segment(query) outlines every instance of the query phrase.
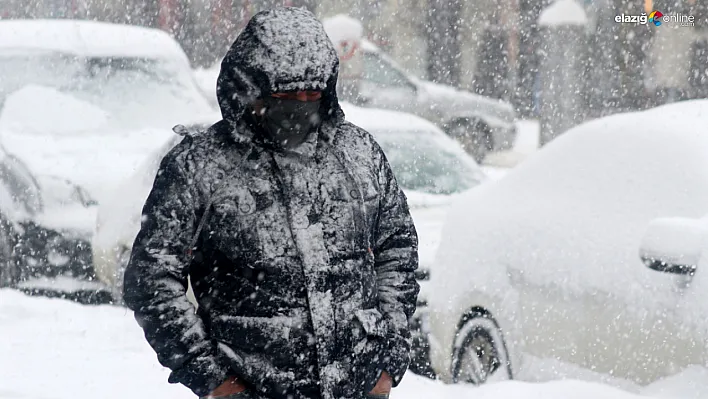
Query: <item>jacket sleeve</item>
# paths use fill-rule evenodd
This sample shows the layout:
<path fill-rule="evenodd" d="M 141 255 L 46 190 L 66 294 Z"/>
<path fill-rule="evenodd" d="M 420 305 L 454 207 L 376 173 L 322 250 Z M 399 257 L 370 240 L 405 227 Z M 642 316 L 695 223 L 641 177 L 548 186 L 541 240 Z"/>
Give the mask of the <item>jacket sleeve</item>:
<path fill-rule="evenodd" d="M 382 190 L 377 228 L 375 232 L 375 267 L 379 297 L 379 307 L 388 326 L 388 352 L 385 356 L 382 368 L 390 374 L 396 387 L 400 381 L 409 365 L 409 354 L 411 347 L 411 337 L 409 327 L 409 322 L 415 311 L 419 287 L 415 277 L 415 272 L 418 266 L 418 240 L 413 221 L 410 215 L 406 197 L 398 185 L 386 158 L 381 151 L 381 165 L 379 171 L 380 186 Z"/>
<path fill-rule="evenodd" d="M 143 209 L 141 229 L 135 240 L 124 280 L 124 300 L 128 307 L 134 311 L 136 320 L 143 329 L 147 340 L 157 354 L 159 362 L 172 370 L 168 382 L 184 384 L 199 396 L 205 396 L 224 381 L 229 369 L 217 362 L 215 343 L 209 339 L 203 322 L 195 312 L 195 308 L 186 297 L 189 260 L 187 252 L 198 222 L 195 212 L 198 198 L 179 153 L 184 150 L 184 141 L 163 159 L 150 194 Z"/>

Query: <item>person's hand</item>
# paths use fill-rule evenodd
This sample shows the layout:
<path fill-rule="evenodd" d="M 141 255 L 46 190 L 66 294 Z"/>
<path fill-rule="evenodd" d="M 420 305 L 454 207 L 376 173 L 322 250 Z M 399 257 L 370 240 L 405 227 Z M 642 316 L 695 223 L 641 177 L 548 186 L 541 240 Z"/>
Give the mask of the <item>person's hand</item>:
<path fill-rule="evenodd" d="M 375 386 L 370 393 L 375 395 L 384 394 L 388 394 L 391 392 L 393 383 L 392 379 L 389 374 L 385 371 L 383 371 L 380 377 Z"/>
<path fill-rule="evenodd" d="M 236 377 L 229 377 L 226 381 L 212 391 L 208 396 L 208 398 L 214 398 L 223 397 L 235 394 L 240 393 L 246 390 L 245 385 L 240 382 Z"/>

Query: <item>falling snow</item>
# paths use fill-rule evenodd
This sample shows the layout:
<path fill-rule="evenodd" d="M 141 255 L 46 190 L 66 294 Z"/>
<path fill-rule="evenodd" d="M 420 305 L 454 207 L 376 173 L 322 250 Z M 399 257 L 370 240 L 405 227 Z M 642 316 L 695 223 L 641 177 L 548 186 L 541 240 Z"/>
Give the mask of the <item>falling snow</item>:
<path fill-rule="evenodd" d="M 708 232 L 708 1 L 690 0 L 3 0 L 0 5 L 0 341 L 0 398 L 195 397 L 185 384 L 201 395 L 234 372 L 267 397 L 314 391 L 325 398 L 346 398 L 387 370 L 398 384 L 391 398 L 647 398 L 708 398 L 708 314 L 704 254 Z M 322 125 L 299 146 L 285 153 L 262 137 L 255 111 L 263 95 L 302 90 L 323 91 L 320 109 Z"/>

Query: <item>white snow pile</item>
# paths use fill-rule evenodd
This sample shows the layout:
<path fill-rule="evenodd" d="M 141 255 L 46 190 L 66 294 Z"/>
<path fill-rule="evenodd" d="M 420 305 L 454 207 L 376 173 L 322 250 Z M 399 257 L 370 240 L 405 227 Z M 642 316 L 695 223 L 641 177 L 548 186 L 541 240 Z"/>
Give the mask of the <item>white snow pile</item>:
<path fill-rule="evenodd" d="M 8 96 L 0 114 L 0 131 L 11 130 L 31 133 L 69 134 L 91 132 L 105 128 L 109 124 L 110 114 L 99 107 L 48 87 L 36 85 L 28 85 Z"/>
<path fill-rule="evenodd" d="M 650 222 L 640 247 L 640 257 L 650 259 L 658 259 L 668 263 L 683 265 L 698 265 L 703 249 L 708 243 L 708 220 L 704 219 L 678 218 L 659 218 Z"/>
<path fill-rule="evenodd" d="M 572 25 L 583 26 L 588 23 L 588 18 L 582 6 L 575 0 L 557 0 L 556 2 L 550 5 L 542 11 L 538 19 L 539 26 L 553 27 L 565 25 Z"/>
<path fill-rule="evenodd" d="M 194 395 L 183 386 L 167 384 L 168 371 L 160 366 L 154 353 L 147 343 L 131 312 L 121 308 L 109 306 L 88 307 L 57 299 L 31 298 L 4 288 L 0 293 L 0 340 L 5 343 L 0 348 L 0 399 L 87 399 L 92 398 L 113 399 L 136 398 L 169 399 L 192 399 Z M 480 399 L 565 399 L 571 397 L 577 399 L 609 398 L 614 399 L 633 399 L 641 396 L 600 384 L 569 380 L 544 383 L 505 382 L 479 387 L 460 385 L 447 385 L 408 374 L 391 395 L 392 399 L 457 399 L 461 398 Z M 669 382 L 653 389 L 664 397 L 671 397 L 671 392 L 694 391 L 684 387 L 672 388 Z"/>
<path fill-rule="evenodd" d="M 687 368 L 678 374 L 660 380 L 647 386 L 642 389 L 642 394 L 658 398 L 685 399 L 703 399 L 708 398 L 708 368 L 693 365 Z"/>
<path fill-rule="evenodd" d="M 362 39 L 364 31 L 363 25 L 358 20 L 343 14 L 337 14 L 335 16 L 323 19 L 322 22 L 326 32 L 332 42 L 337 46 L 342 42 L 347 41 L 352 41 L 357 42 Z"/>

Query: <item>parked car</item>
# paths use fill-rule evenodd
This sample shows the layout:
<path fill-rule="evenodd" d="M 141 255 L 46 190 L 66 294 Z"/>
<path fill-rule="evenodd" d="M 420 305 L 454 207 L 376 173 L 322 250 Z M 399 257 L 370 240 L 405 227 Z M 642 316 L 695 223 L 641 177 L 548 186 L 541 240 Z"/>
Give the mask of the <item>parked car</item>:
<path fill-rule="evenodd" d="M 110 294 L 99 284 L 91 282 L 96 279 L 91 260 L 90 241 L 96 214 L 96 203 L 85 190 L 69 181 L 52 176 L 34 175 L 20 159 L 0 148 L 0 287 L 13 287 L 29 293 L 71 298 L 81 301 L 108 300 Z"/>
<path fill-rule="evenodd" d="M 404 71 L 401 67 L 374 44 L 365 39 L 360 39 L 359 44 L 351 51 L 357 51 L 362 54 L 348 54 L 340 57 L 340 63 L 344 69 L 347 63 L 356 62 L 361 63 L 361 75 L 353 81 L 355 85 L 358 80 L 358 88 L 354 90 L 347 90 L 340 84 L 340 96 L 362 106 L 389 109 L 411 113 L 432 121 L 452 137 L 458 140 L 463 146 L 478 162 L 482 161 L 489 152 L 512 149 L 516 135 L 515 121 L 516 115 L 511 103 L 447 86 L 415 78 Z M 331 30 L 338 28 L 327 25 L 330 36 L 338 36 Z"/>
<path fill-rule="evenodd" d="M 343 104 L 347 119 L 372 133 L 384 150 L 397 178 L 407 195 L 420 240 L 419 252 L 421 265 L 418 274 L 422 289 L 414 323 L 418 353 L 415 357 L 413 369 L 422 374 L 430 373 L 427 349 L 427 338 L 424 332 L 427 328 L 427 283 L 429 267 L 439 241 L 440 230 L 448 204 L 455 195 L 478 185 L 486 177 L 474 160 L 465 153 L 455 141 L 429 122 L 412 115 L 390 111 L 360 108 L 347 104 Z M 140 229 L 141 209 L 149 193 L 161 159 L 181 138 L 176 136 L 152 155 L 134 175 L 117 188 L 113 201 L 102 203 L 98 213 L 96 232 L 93 239 L 93 258 L 99 279 L 111 287 L 117 298 L 121 294 L 123 269 L 127 264 L 134 239 Z"/>
<path fill-rule="evenodd" d="M 151 127 L 162 128 L 182 124 L 213 122 L 205 119 L 215 112 L 195 81 L 188 59 L 178 43 L 163 31 L 133 26 L 74 20 L 8 20 L 0 22 L 0 86 L 0 106 L 8 95 L 29 85 L 49 87 L 99 107 L 110 114 L 110 127 L 131 129 Z"/>
<path fill-rule="evenodd" d="M 526 355 L 575 364 L 591 370 L 644 384 L 674 373 L 691 364 L 708 365 L 708 310 L 704 296 L 708 285 L 698 269 L 693 283 L 651 270 L 637 257 L 637 248 L 651 220 L 660 217 L 698 218 L 708 212 L 708 101 L 694 101 L 601 118 L 569 130 L 504 177 L 473 190 L 452 206 L 431 276 L 430 304 L 432 357 L 435 370 L 446 381 L 481 383 L 512 378 L 520 371 Z M 688 276 L 696 260 L 680 265 L 675 268 L 649 262 L 649 267 Z"/>
<path fill-rule="evenodd" d="M 361 49 L 363 57 L 363 74 L 359 90 L 362 101 L 367 106 L 410 112 L 430 120 L 446 131 L 450 136 L 457 139 L 469 153 L 480 163 L 488 152 L 512 149 L 516 136 L 515 121 L 516 115 L 510 103 L 461 90 L 448 86 L 418 79 L 409 75 L 371 42 L 363 40 Z"/>
<path fill-rule="evenodd" d="M 58 175 L 78 183 L 99 200 L 105 194 L 104 189 L 128 177 L 146 155 L 157 149 L 171 133 L 172 127 L 179 124 L 197 128 L 207 126 L 221 118 L 218 110 L 213 108 L 196 83 L 187 58 L 178 43 L 165 32 L 154 29 L 89 21 L 59 20 L 0 20 L 0 126 L 6 148 L 21 158 L 37 173 Z"/>

